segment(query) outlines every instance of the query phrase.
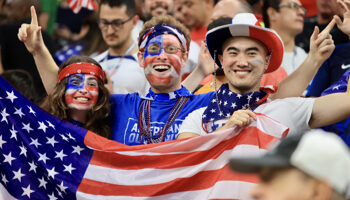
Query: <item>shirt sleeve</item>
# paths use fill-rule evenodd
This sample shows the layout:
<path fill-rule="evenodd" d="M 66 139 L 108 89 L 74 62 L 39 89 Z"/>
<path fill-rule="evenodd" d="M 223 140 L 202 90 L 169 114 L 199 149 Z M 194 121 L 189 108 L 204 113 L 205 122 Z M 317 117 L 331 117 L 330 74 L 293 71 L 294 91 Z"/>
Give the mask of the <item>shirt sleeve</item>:
<path fill-rule="evenodd" d="M 203 130 L 202 125 L 202 115 L 206 107 L 204 107 L 193 111 L 187 116 L 180 127 L 179 132 L 179 134 L 187 132 L 194 133 L 200 135 L 204 135 L 207 133 Z"/>

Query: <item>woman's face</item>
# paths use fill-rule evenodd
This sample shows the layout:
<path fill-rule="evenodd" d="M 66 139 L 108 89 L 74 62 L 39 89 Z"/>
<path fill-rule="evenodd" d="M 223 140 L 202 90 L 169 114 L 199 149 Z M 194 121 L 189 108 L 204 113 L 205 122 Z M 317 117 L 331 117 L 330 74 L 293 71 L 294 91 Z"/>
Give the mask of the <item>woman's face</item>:
<path fill-rule="evenodd" d="M 98 84 L 97 77 L 93 75 L 85 74 L 73 74 L 68 77 L 68 81 L 65 94 L 65 102 L 67 106 L 71 109 L 82 110 L 90 110 L 97 103 L 99 94 Z"/>

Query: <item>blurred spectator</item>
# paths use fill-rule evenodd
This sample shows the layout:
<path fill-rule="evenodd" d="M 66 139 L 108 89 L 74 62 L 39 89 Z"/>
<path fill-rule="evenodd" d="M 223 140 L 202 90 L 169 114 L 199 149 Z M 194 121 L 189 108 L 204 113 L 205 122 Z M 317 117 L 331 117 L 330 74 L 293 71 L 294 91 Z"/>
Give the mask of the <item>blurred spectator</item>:
<path fill-rule="evenodd" d="M 36 91 L 34 87 L 34 82 L 32 77 L 27 71 L 20 69 L 16 69 L 18 70 L 8 70 L 2 73 L 1 76 L 8 82 L 17 90 L 24 96 L 29 100 L 38 105 L 39 104 L 41 103 L 42 99 L 39 99 Z"/>
<path fill-rule="evenodd" d="M 285 200 L 289 199 L 298 200 L 305 200 L 309 199 L 316 200 L 345 200 L 350 198 L 350 173 L 346 172 L 350 167 L 350 154 L 349 150 L 339 137 L 333 134 L 318 130 L 313 131 L 299 135 L 288 137 L 272 147 L 266 153 L 261 156 L 247 157 L 237 157 L 230 160 L 230 165 L 233 170 L 242 173 L 260 173 L 260 181 L 251 191 L 251 197 L 257 200 Z"/>
<path fill-rule="evenodd" d="M 99 26 L 104 40 L 108 46 L 108 50 L 93 58 L 99 62 L 103 69 L 110 77 L 113 84 L 114 93 L 122 94 L 138 92 L 142 95 L 148 91 L 149 85 L 144 74 L 144 69 L 140 67 L 137 58 L 137 53 L 138 49 L 136 44 L 132 37 L 131 31 L 139 19 L 136 13 L 135 5 L 134 1 L 126 0 L 101 0 L 99 8 Z"/>
<path fill-rule="evenodd" d="M 301 48 L 295 45 L 295 38 L 303 29 L 304 17 L 306 14 L 306 10 L 301 4 L 299 0 L 264 0 L 263 8 L 262 10 L 264 22 L 266 27 L 275 30 L 281 38 L 284 44 L 284 53 L 283 57 L 282 66 L 286 71 L 288 75 L 295 71 L 303 62 L 307 56 L 307 53 Z"/>
<path fill-rule="evenodd" d="M 317 11 L 316 0 L 300 0 L 302 5 L 307 9 L 307 13 L 306 18 L 311 18 L 316 16 L 317 15 Z"/>
<path fill-rule="evenodd" d="M 37 0 L 12 0 L 12 2 L 7 5 L 8 14 L 9 18 L 13 22 L 0 25 L 0 49 L 1 53 L 0 62 L 0 74 L 2 70 L 18 69 L 22 69 L 30 73 L 33 78 L 35 87 L 37 90 L 40 99 L 42 99 L 46 94 L 43 86 L 33 58 L 31 54 L 27 50 L 24 44 L 18 40 L 17 36 L 18 30 L 22 23 L 26 23 L 30 22 L 30 6 L 34 5 L 39 8 L 39 4 Z M 46 45 L 52 54 L 55 50 L 54 44 L 47 32 L 43 31 L 43 38 Z"/>
<path fill-rule="evenodd" d="M 296 36 L 296 45 L 303 48 L 307 53 L 309 50 L 309 44 L 310 46 L 309 40 L 310 36 L 311 36 L 315 26 L 317 26 L 321 29 L 319 30 L 322 31 L 332 19 L 334 15 L 339 15 L 340 17 L 344 17 L 343 16 L 341 12 L 341 7 L 337 5 L 337 0 L 316 0 L 316 3 L 318 12 L 316 17 L 306 21 L 305 20 L 303 32 Z M 339 29 L 336 25 L 330 32 L 334 41 L 335 44 L 347 43 L 349 40 L 348 36 L 341 31 Z"/>
<path fill-rule="evenodd" d="M 39 17 L 39 23 L 43 30 L 45 30 L 52 36 L 53 36 L 55 27 L 56 17 L 57 10 L 59 5 L 59 1 L 57 0 L 40 0 L 41 8 L 42 8 L 41 13 Z"/>
<path fill-rule="evenodd" d="M 216 2 L 215 0 L 175 0 L 177 4 L 175 12 L 179 12 L 179 14 L 176 14 L 175 17 L 181 17 L 178 20 L 185 24 L 191 31 L 191 39 L 195 42 L 200 45 L 201 41 L 204 41 L 207 30 L 207 26 L 210 22 L 210 18 L 212 14 L 214 6 Z"/>
<path fill-rule="evenodd" d="M 57 64 L 57 65 L 61 65 L 65 60 L 72 56 L 76 55 L 95 56 L 105 51 L 108 47 L 103 38 L 97 22 L 98 18 L 98 13 L 94 12 L 85 18 L 82 24 L 82 27 L 80 32 L 74 43 L 66 46 L 62 49 L 56 52 L 54 58 Z"/>

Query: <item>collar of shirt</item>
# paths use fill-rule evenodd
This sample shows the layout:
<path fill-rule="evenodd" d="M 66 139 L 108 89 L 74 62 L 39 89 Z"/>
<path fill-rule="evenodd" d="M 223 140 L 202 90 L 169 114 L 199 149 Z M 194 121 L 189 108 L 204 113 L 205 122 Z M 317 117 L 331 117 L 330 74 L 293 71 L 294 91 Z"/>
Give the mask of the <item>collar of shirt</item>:
<path fill-rule="evenodd" d="M 168 93 L 154 93 L 151 89 L 150 87 L 149 92 L 145 97 L 142 98 L 150 100 L 164 101 L 168 101 L 172 99 L 176 99 L 180 97 L 188 97 L 193 96 L 193 93 L 188 90 L 183 86 L 181 88 L 175 91 Z"/>

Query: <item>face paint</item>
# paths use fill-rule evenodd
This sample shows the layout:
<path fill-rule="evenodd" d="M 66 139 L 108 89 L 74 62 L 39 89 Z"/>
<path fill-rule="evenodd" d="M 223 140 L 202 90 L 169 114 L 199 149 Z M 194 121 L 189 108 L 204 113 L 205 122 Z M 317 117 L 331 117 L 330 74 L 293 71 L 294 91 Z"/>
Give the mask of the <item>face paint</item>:
<path fill-rule="evenodd" d="M 69 75 L 65 95 L 65 101 L 68 107 L 72 109 L 83 110 L 88 110 L 92 108 L 97 102 L 99 93 L 98 86 L 97 77 L 92 75 L 84 74 L 74 74 L 70 76 Z"/>
<path fill-rule="evenodd" d="M 258 64 L 264 65 L 264 62 L 258 59 L 254 59 L 254 60 L 251 61 Z"/>
<path fill-rule="evenodd" d="M 169 35 L 160 35 L 155 37 L 150 40 L 145 49 L 144 57 L 145 67 L 145 73 L 148 81 L 152 84 L 168 84 L 174 79 L 181 77 L 181 72 L 183 53 L 182 54 L 180 43 L 176 37 L 172 35 L 168 34 Z M 173 46 L 176 50 L 176 53 L 165 52 L 164 48 L 168 48 Z M 150 52 L 149 49 L 151 49 L 152 45 L 160 47 L 160 50 L 157 52 Z"/>

